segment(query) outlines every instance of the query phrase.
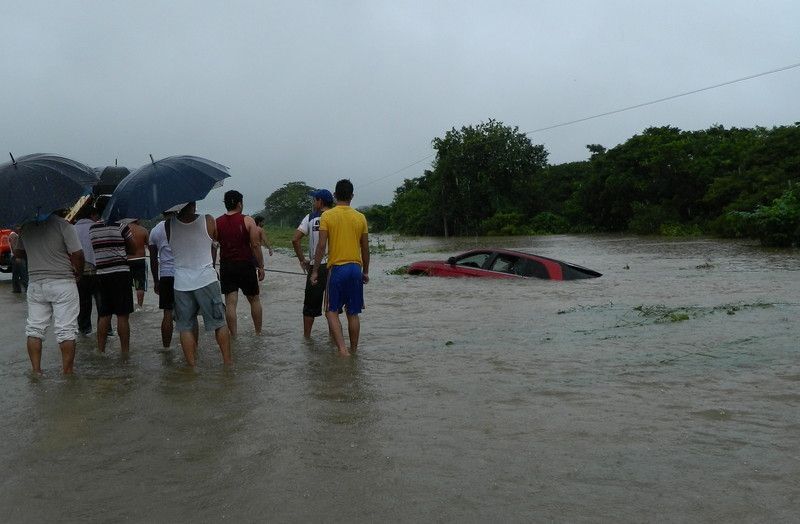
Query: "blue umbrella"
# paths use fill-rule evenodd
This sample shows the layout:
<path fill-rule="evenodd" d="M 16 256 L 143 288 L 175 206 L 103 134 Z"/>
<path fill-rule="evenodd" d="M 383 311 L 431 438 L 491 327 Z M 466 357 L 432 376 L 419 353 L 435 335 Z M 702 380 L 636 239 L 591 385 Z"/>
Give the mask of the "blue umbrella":
<path fill-rule="evenodd" d="M 8 227 L 34 220 L 43 220 L 54 211 L 72 206 L 81 196 L 89 194 L 99 178 L 97 173 L 91 168 L 79 162 L 60 156 L 42 153 L 27 155 L 16 159 L 10 154 L 12 161 L 0 165 L 0 226 Z"/>
<path fill-rule="evenodd" d="M 164 211 L 182 203 L 201 200 L 213 189 L 221 186 L 225 178 L 229 177 L 228 168 L 212 161 L 199 157 L 182 155 L 170 157 L 146 164 L 125 177 L 115 189 L 102 217 L 106 221 L 115 221 L 125 218 L 135 218 L 148 219 L 157 217 Z"/>

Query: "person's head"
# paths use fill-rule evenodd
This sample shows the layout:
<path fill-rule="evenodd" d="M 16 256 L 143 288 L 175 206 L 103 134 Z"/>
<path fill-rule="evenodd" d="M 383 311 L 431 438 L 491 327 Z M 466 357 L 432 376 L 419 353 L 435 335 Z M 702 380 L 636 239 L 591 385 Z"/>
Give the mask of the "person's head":
<path fill-rule="evenodd" d="M 254 220 L 257 226 L 259 227 L 263 227 L 264 221 L 264 217 L 260 215 L 256 215 L 254 218 Z"/>
<path fill-rule="evenodd" d="M 103 216 L 102 215 L 110 199 L 108 196 L 102 195 L 97 197 L 94 202 L 94 206 L 99 216 Z"/>
<path fill-rule="evenodd" d="M 337 202 L 351 202 L 353 195 L 353 185 L 350 180 L 346 179 L 341 179 L 336 183 L 335 190 L 334 194 Z"/>
<path fill-rule="evenodd" d="M 196 202 L 193 201 L 188 203 L 180 210 L 178 214 L 178 218 L 193 218 L 196 213 Z"/>
<path fill-rule="evenodd" d="M 235 211 L 237 210 L 241 211 L 240 205 L 243 205 L 243 195 L 239 192 L 235 190 L 229 190 L 224 195 L 224 204 L 227 211 Z"/>
<path fill-rule="evenodd" d="M 96 208 L 92 202 L 88 202 L 75 214 L 75 220 L 89 219 L 95 221 L 99 218 L 99 215 Z"/>
<path fill-rule="evenodd" d="M 328 189 L 319 189 L 310 193 L 310 195 L 313 199 L 313 207 L 314 211 L 319 211 L 323 209 L 332 207 L 333 203 L 333 196 Z"/>

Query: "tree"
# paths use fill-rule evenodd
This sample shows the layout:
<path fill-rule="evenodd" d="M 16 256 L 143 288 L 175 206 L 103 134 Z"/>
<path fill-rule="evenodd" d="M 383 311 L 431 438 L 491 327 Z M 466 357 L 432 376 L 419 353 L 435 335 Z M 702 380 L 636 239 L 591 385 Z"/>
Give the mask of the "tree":
<path fill-rule="evenodd" d="M 311 209 L 311 198 L 309 195 L 314 189 L 302 181 L 288 182 L 283 186 L 275 191 L 266 198 L 264 203 L 265 207 L 263 214 L 267 223 L 275 225 L 290 225 L 295 227 Z"/>
<path fill-rule="evenodd" d="M 431 178 L 437 208 L 441 216 L 442 233 L 459 235 L 474 234 L 479 231 L 481 222 L 499 213 L 516 213 L 527 217 L 531 214 L 533 181 L 537 173 L 547 165 L 547 152 L 543 145 L 534 145 L 527 136 L 516 127 L 506 126 L 501 122 L 491 119 L 474 126 L 465 126 L 458 130 L 454 128 L 446 133 L 444 137 L 433 139 L 433 146 L 437 153 Z"/>

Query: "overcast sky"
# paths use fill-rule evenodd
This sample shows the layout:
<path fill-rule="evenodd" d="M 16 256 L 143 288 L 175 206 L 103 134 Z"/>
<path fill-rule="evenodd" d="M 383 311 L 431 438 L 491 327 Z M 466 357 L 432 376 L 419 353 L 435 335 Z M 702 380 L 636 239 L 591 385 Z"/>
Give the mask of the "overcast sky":
<path fill-rule="evenodd" d="M 356 186 L 355 205 L 389 202 L 402 179 L 419 176 L 431 160 L 384 179 L 376 180 L 432 153 L 430 141 L 450 129 L 495 118 L 525 131 L 604 112 L 800 62 L 800 1 L 782 1 L 418 1 L 143 1 L 0 0 L 0 102 L 0 145 L 17 155 L 39 152 L 64 154 L 95 167 L 114 163 L 136 168 L 149 159 L 181 154 L 200 155 L 230 166 L 232 177 L 224 187 L 242 190 L 248 210 L 257 211 L 267 195 L 288 181 L 302 180 L 313 186 L 331 188 L 337 179 L 349 176 Z M 530 136 L 534 142 L 546 145 L 552 164 L 587 159 L 586 144 L 598 143 L 610 148 L 651 125 L 672 125 L 685 129 L 702 129 L 717 123 L 727 126 L 782 125 L 800 121 L 800 67 L 791 70 L 656 105 Z M 222 194 L 212 194 L 206 208 L 218 209 Z"/>

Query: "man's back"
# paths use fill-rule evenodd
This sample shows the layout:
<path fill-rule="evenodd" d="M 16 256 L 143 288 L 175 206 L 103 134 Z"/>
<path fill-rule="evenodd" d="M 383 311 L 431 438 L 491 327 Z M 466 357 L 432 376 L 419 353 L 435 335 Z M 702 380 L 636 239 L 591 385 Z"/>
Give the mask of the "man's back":
<path fill-rule="evenodd" d="M 175 278 L 175 290 L 182 291 L 191 291 L 199 289 L 217 280 L 217 275 L 213 267 L 211 252 L 213 240 L 209 234 L 208 215 L 195 215 L 193 220 L 189 217 L 173 218 L 168 222 L 168 238 L 174 258 Z"/>
<path fill-rule="evenodd" d="M 68 255 L 81 250 L 81 246 L 73 226 L 61 217 L 51 215 L 45 221 L 25 224 L 22 229 L 19 241 L 19 247 L 25 251 L 28 259 L 28 267 L 30 282 L 52 278 L 59 279 L 68 279 L 73 278 L 73 269 Z"/>
<path fill-rule="evenodd" d="M 132 222 L 129 226 L 133 238 L 134 250 L 128 257 L 134 259 L 137 258 L 143 258 L 146 254 L 146 248 L 148 241 L 148 230 L 136 222 Z"/>
<path fill-rule="evenodd" d="M 98 275 L 109 274 L 119 272 L 129 272 L 129 266 L 127 260 L 127 246 L 126 241 L 132 236 L 129 227 L 114 223 L 107 224 L 103 222 L 98 222 L 90 227 L 90 236 L 95 256 L 95 262 Z"/>
<path fill-rule="evenodd" d="M 367 222 L 365 216 L 351 207 L 344 205 L 339 205 L 323 213 L 320 220 L 320 230 L 328 231 L 328 267 L 350 263 L 362 264 L 361 248 L 360 243 L 362 235 L 367 234 Z"/>
<path fill-rule="evenodd" d="M 227 213 L 222 215 L 216 219 L 217 233 L 220 246 L 220 262 L 237 261 L 251 261 L 253 257 L 250 241 L 250 233 L 247 228 L 244 215 L 238 212 L 236 213 Z"/>

